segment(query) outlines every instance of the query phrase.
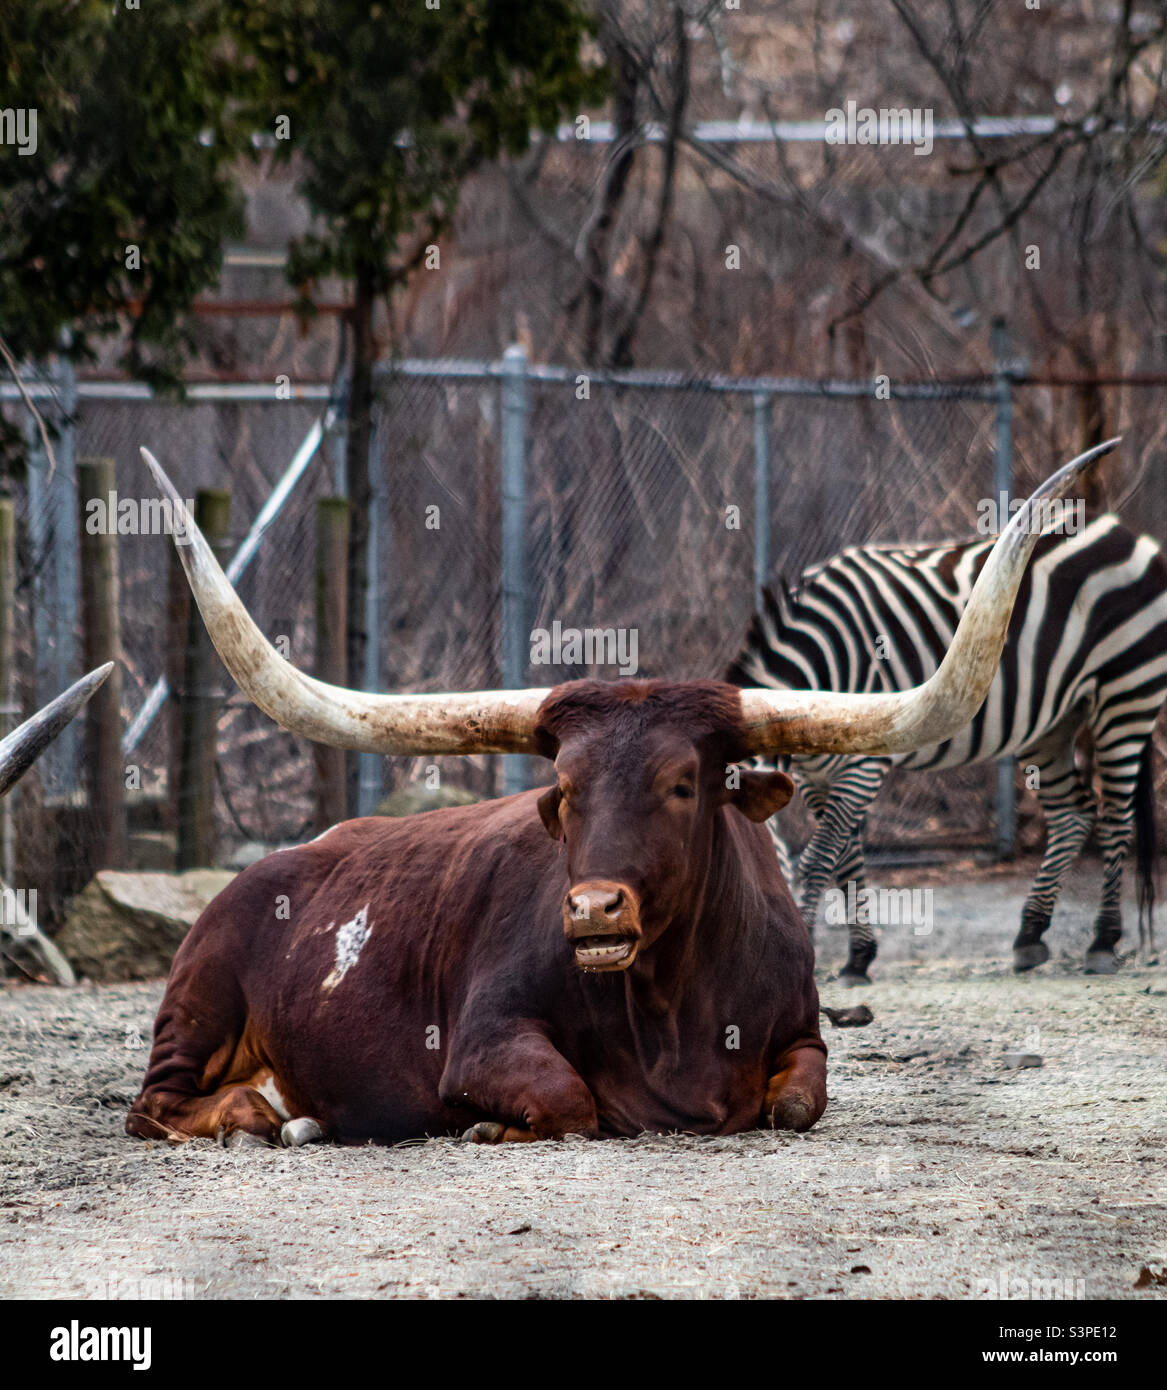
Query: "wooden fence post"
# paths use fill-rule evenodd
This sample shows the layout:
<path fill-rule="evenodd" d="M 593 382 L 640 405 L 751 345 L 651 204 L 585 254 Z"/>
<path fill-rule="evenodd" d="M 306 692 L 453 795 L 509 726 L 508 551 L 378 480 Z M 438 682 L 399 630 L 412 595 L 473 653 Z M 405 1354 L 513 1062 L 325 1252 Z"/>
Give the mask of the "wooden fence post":
<path fill-rule="evenodd" d="M 346 639 L 350 513 L 347 498 L 327 497 L 318 500 L 316 524 L 315 587 L 315 675 L 333 684 L 345 685 L 347 670 Z M 319 834 L 347 817 L 345 763 L 345 750 L 314 744 L 315 790 L 315 831 Z"/>
<path fill-rule="evenodd" d="M 176 545 L 168 542 L 167 593 L 166 597 L 164 674 L 169 690 L 160 716 L 164 726 L 167 763 L 167 793 L 163 813 L 163 826 L 177 837 L 179 793 L 182 775 L 182 719 L 181 696 L 185 672 L 191 611 L 193 601 Z"/>
<path fill-rule="evenodd" d="M 222 698 L 222 667 L 195 603 L 190 605 L 183 679 L 179 695 L 180 748 L 177 863 L 179 871 L 213 865 L 216 850 L 215 807 L 218 714 Z M 206 489 L 198 491 L 194 519 L 222 564 L 226 562 L 230 511 L 230 493 L 224 490 Z"/>
<path fill-rule="evenodd" d="M 17 694 L 14 677 L 14 624 L 16 581 L 16 527 L 15 506 L 11 498 L 0 499 L 0 739 L 19 724 Z M 0 801 L 0 878 L 7 882 L 12 880 L 14 862 L 13 797 L 9 796 Z"/>
<path fill-rule="evenodd" d="M 121 868 L 126 864 L 127 832 L 125 797 L 125 766 L 121 750 L 122 728 L 121 709 L 122 683 L 117 515 L 105 505 L 117 486 L 113 458 L 82 458 L 77 462 L 83 666 L 86 671 L 113 660 L 114 670 L 89 702 L 85 713 L 84 776 L 93 831 L 93 862 L 95 868 Z M 89 516 L 88 502 L 100 500 L 102 507 Z M 94 524 L 104 513 L 105 525 Z"/>

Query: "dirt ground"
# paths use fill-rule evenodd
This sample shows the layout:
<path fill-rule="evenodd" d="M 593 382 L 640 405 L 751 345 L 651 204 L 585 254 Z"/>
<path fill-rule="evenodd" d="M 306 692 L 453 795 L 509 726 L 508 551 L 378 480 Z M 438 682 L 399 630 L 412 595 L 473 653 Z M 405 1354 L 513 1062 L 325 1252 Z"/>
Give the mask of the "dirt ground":
<path fill-rule="evenodd" d="M 865 1029 L 823 1029 L 830 1046 L 830 1109 L 807 1136 L 758 1133 L 716 1140 L 681 1136 L 484 1148 L 441 1139 L 391 1149 L 220 1150 L 208 1140 L 175 1147 L 126 1139 L 122 1119 L 140 1081 L 161 982 L 64 990 L 12 985 L 0 991 L 0 1297 L 15 1298 L 178 1296 L 189 1298 L 349 1297 L 634 1298 L 1049 1297 L 1167 1299 L 1167 1287 L 1134 1290 L 1140 1266 L 1167 1266 L 1167 969 L 1128 961 L 1116 978 L 1085 977 L 1081 970 L 1097 889 L 1097 865 L 1078 869 L 1049 936 L 1055 959 L 1034 976 L 1012 977 L 1007 955 L 1026 881 L 1015 874 L 933 874 L 932 931 L 887 927 L 872 988 L 846 993 L 821 971 L 824 1004 L 870 1003 L 877 1020 Z M 825 965 L 843 960 L 843 933 L 822 927 L 818 945 Z M 1042 1055 L 1041 1068 L 1011 1069 L 1002 1058 L 1012 1048 Z"/>

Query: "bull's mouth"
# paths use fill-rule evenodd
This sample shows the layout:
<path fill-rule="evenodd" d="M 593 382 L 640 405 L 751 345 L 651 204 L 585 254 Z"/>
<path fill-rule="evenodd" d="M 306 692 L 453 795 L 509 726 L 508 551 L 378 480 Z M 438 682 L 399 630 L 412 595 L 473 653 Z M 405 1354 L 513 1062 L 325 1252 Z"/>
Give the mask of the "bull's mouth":
<path fill-rule="evenodd" d="M 625 970 L 631 965 L 638 951 L 639 939 L 633 936 L 616 935 L 606 934 L 578 937 L 574 939 L 575 963 L 581 970 L 589 972 Z"/>

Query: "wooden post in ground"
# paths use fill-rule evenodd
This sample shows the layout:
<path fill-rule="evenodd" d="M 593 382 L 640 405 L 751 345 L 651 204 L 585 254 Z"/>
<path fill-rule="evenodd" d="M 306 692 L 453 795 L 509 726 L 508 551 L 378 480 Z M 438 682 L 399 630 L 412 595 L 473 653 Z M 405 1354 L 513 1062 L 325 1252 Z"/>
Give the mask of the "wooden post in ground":
<path fill-rule="evenodd" d="M 0 740 L 20 723 L 14 672 L 14 624 L 16 581 L 16 526 L 15 505 L 11 499 L 4 498 L 0 500 Z M 9 796 L 0 801 L 0 877 L 9 882 L 13 875 L 15 849 L 14 844 L 13 799 Z"/>
<path fill-rule="evenodd" d="M 166 596 L 164 673 L 169 691 L 161 715 L 164 727 L 167 764 L 167 792 L 163 815 L 163 827 L 177 838 L 179 793 L 182 762 L 182 715 L 181 700 L 185 671 L 191 610 L 193 601 L 176 545 L 168 542 L 167 592 Z"/>
<path fill-rule="evenodd" d="M 334 684 L 345 685 L 347 671 L 346 638 L 350 512 L 348 500 L 337 497 L 325 497 L 318 501 L 316 524 L 315 589 L 315 673 L 318 678 Z M 346 757 L 345 750 L 314 744 L 315 785 L 314 812 L 315 833 L 320 833 L 346 818 Z"/>
<path fill-rule="evenodd" d="M 190 606 L 182 684 L 179 694 L 180 747 L 177 866 L 180 871 L 213 865 L 216 850 L 215 807 L 218 714 L 222 698 L 223 669 L 195 603 Z M 226 562 L 230 509 L 230 492 L 205 488 L 196 495 L 195 521 L 222 564 Z"/>
<path fill-rule="evenodd" d="M 77 463 L 83 668 L 88 671 L 113 660 L 114 670 L 89 702 L 85 712 L 84 778 L 93 830 L 93 862 L 95 868 L 122 868 L 126 863 L 127 835 L 121 706 L 122 683 L 117 517 L 105 505 L 116 487 L 114 459 L 110 458 L 81 458 Z M 102 507 L 90 509 L 88 503 L 100 500 Z"/>

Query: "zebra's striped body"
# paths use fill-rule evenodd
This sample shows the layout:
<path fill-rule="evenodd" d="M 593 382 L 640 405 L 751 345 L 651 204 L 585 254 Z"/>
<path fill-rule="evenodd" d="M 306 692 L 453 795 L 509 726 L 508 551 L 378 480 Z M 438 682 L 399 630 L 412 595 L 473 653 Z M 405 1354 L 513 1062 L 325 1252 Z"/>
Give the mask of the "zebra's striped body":
<path fill-rule="evenodd" d="M 1047 847 L 1014 944 L 1015 970 L 1031 969 L 1049 957 L 1043 940 L 1064 875 L 1084 843 L 1096 816 L 1104 865 L 1103 895 L 1087 967 L 1107 974 L 1117 967 L 1114 947 L 1121 933 L 1120 897 L 1123 860 L 1138 821 L 1141 901 L 1150 906 L 1153 818 L 1150 759 L 1152 730 L 1167 693 L 1167 564 L 1156 542 L 1128 532 L 1113 515 L 1103 515 L 1071 535 L 1049 533 L 1040 539 L 1016 602 L 1000 669 L 985 703 L 970 725 L 952 741 L 895 758 L 800 757 L 789 760 L 819 824 L 801 860 L 801 906 L 812 926 L 822 893 L 831 881 L 855 883 L 864 904 L 861 838 L 864 815 L 891 766 L 941 769 L 1014 754 L 1038 770 L 1036 790 L 1047 821 Z M 993 541 L 989 539 L 924 546 L 877 545 L 851 548 L 807 570 L 796 589 L 770 592 L 726 678 L 739 684 L 852 691 L 907 688 L 928 678 L 937 668 Z M 851 925 L 851 950 L 843 978 L 862 983 L 877 946 L 861 910 Z M 1074 758 L 1074 737 L 1084 727 L 1091 731 L 1100 786 L 1099 804 Z"/>

